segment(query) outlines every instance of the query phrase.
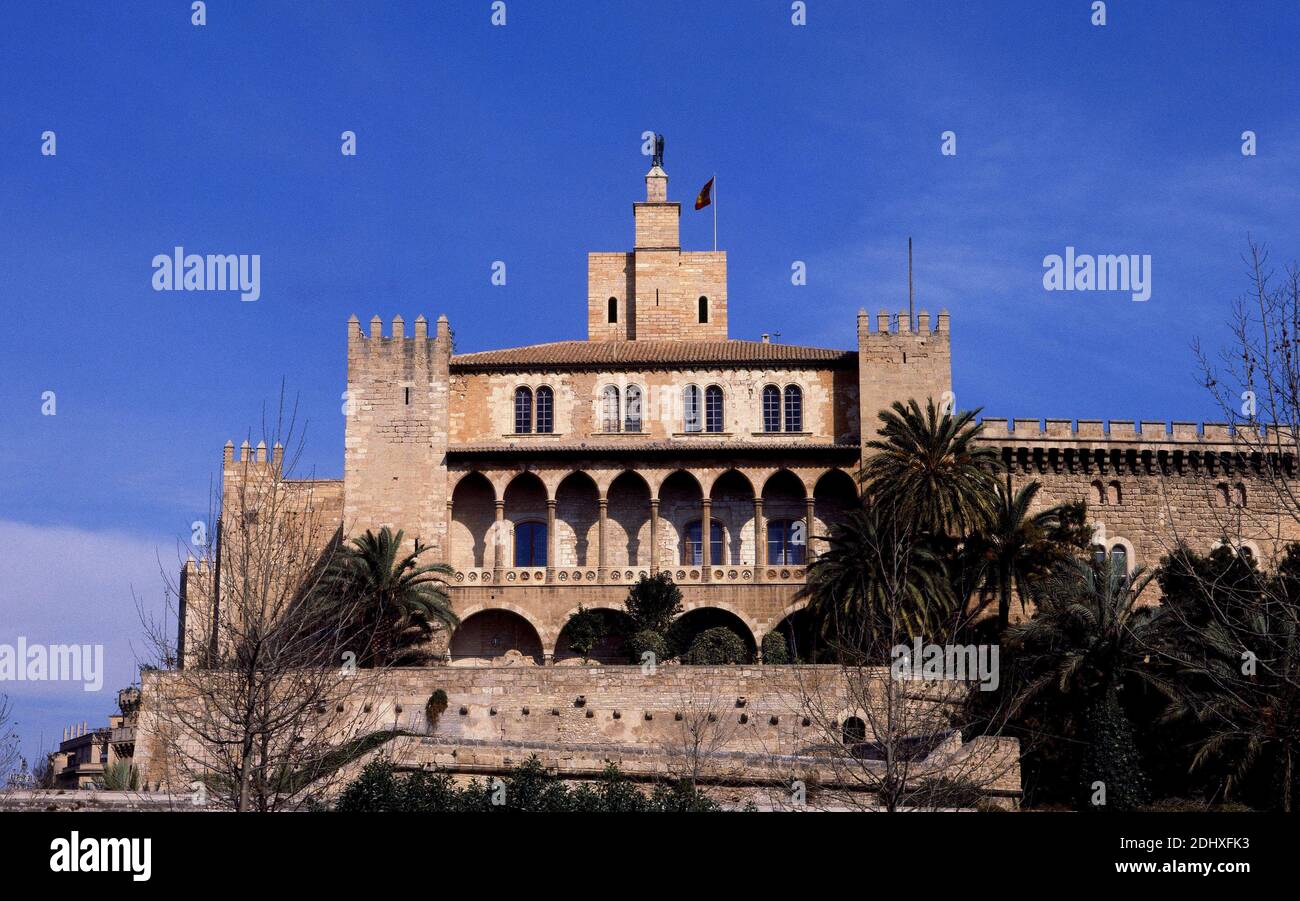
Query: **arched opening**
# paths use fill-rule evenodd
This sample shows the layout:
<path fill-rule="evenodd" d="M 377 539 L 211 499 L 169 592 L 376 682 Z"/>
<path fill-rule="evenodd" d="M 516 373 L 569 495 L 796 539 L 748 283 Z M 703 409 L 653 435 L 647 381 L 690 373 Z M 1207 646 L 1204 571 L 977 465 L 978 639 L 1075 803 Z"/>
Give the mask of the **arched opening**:
<path fill-rule="evenodd" d="M 754 504 L 754 490 L 749 480 L 740 472 L 733 469 L 722 474 L 711 486 L 711 518 L 715 526 L 721 524 L 725 542 L 721 554 L 715 554 L 710 561 L 718 565 L 750 565 L 755 559 L 753 526 Z"/>
<path fill-rule="evenodd" d="M 683 430 L 688 433 L 700 432 L 702 428 L 701 409 L 701 391 L 697 385 L 688 385 L 683 388 Z"/>
<path fill-rule="evenodd" d="M 721 387 L 716 385 L 712 385 L 705 389 L 705 431 L 711 433 L 720 433 L 724 431 L 724 396 Z"/>
<path fill-rule="evenodd" d="M 610 296 L 607 302 L 607 319 L 608 323 L 613 324 L 618 322 L 618 303 L 617 298 Z"/>
<path fill-rule="evenodd" d="M 844 522 L 851 511 L 860 504 L 858 488 L 852 476 L 843 470 L 831 469 L 823 474 L 817 481 L 814 488 L 814 511 L 815 521 L 808 536 L 810 551 L 816 552 L 825 547 L 825 540 L 834 527 Z"/>
<path fill-rule="evenodd" d="M 649 513 L 650 493 L 649 486 L 639 474 L 631 470 L 621 473 L 611 484 L 607 493 L 608 505 L 606 535 L 608 546 L 606 551 L 607 565 L 611 567 L 634 567 L 649 564 Z"/>
<path fill-rule="evenodd" d="M 782 397 L 781 390 L 775 385 L 766 385 L 763 390 L 762 410 L 763 418 L 763 431 L 768 432 L 781 432 L 781 415 Z"/>
<path fill-rule="evenodd" d="M 670 643 L 674 652 L 686 662 L 692 648 L 701 635 L 713 629 L 725 629 L 734 634 L 743 648 L 743 659 L 732 661 L 724 660 L 720 662 L 748 663 L 755 659 L 756 651 L 755 639 L 748 625 L 735 614 L 721 608 L 704 607 L 686 612 L 675 621 L 670 631 Z"/>
<path fill-rule="evenodd" d="M 821 657 L 822 649 L 815 620 L 807 608 L 801 608 L 783 618 L 773 631 L 784 639 L 789 662 L 794 663 L 809 663 L 824 662 Z"/>
<path fill-rule="evenodd" d="M 845 719 L 842 729 L 843 743 L 848 748 L 866 741 L 866 724 L 862 719 L 856 716 L 851 716 Z"/>
<path fill-rule="evenodd" d="M 670 526 L 658 529 L 659 550 L 658 561 L 685 561 L 683 539 L 687 523 L 701 516 L 702 489 L 695 477 L 685 470 L 677 470 L 666 478 L 659 489 L 661 525 Z"/>
<path fill-rule="evenodd" d="M 1109 498 L 1112 499 L 1114 504 L 1123 504 L 1123 494 L 1120 482 L 1112 480 L 1109 484 Z"/>
<path fill-rule="evenodd" d="M 535 401 L 536 411 L 536 432 L 540 434 L 552 434 L 554 429 L 553 404 L 553 390 L 548 386 L 542 386 L 537 389 Z"/>
<path fill-rule="evenodd" d="M 802 390 L 796 385 L 787 385 L 784 392 L 784 432 L 803 432 L 803 419 Z"/>
<path fill-rule="evenodd" d="M 450 643 L 451 662 L 492 662 L 512 651 L 516 651 L 539 666 L 543 661 L 543 647 L 537 631 L 528 620 L 513 611 L 494 608 L 478 612 L 464 619 L 454 633 Z"/>
<path fill-rule="evenodd" d="M 769 565 L 778 564 L 778 560 L 784 560 L 785 551 L 792 545 L 798 545 L 802 552 L 806 551 L 806 543 L 813 531 L 806 522 L 807 512 L 806 493 L 802 481 L 788 470 L 780 470 L 767 479 L 762 490 L 764 514 L 769 526 L 766 536 L 767 552 L 762 562 Z M 772 526 L 786 523 L 782 534 L 786 535 L 784 546 L 779 535 Z M 796 522 L 800 524 L 798 528 L 794 526 Z"/>
<path fill-rule="evenodd" d="M 636 385 L 629 385 L 626 390 L 625 399 L 624 431 L 630 433 L 639 433 L 642 429 L 642 393 L 640 387 Z"/>
<path fill-rule="evenodd" d="M 708 299 L 705 295 L 698 298 L 698 322 L 702 324 L 709 322 L 709 316 Z"/>
<path fill-rule="evenodd" d="M 601 430 L 605 432 L 616 432 L 620 431 L 621 411 L 619 389 L 613 385 L 608 385 L 603 388 L 601 398 Z"/>
<path fill-rule="evenodd" d="M 537 567 L 546 566 L 548 540 L 547 529 L 547 492 L 541 480 L 534 473 L 521 473 L 510 482 L 504 494 L 504 517 L 511 530 L 510 552 L 505 555 L 510 564 L 517 567 L 533 566 Z"/>
<path fill-rule="evenodd" d="M 605 608 L 597 608 L 590 611 L 597 619 L 600 636 L 586 656 L 587 660 L 607 665 L 627 664 L 631 661 L 626 644 L 626 638 L 633 628 L 633 620 L 625 611 Z M 583 660 L 583 655 L 573 647 L 574 631 L 569 626 L 573 623 L 570 618 L 561 631 L 555 648 L 554 663 Z"/>
<path fill-rule="evenodd" d="M 1107 499 L 1107 491 L 1105 486 L 1099 481 L 1094 480 L 1091 484 L 1093 491 L 1093 495 L 1092 500 L 1095 505 L 1106 505 Z"/>
<path fill-rule="evenodd" d="M 585 472 L 574 472 L 565 477 L 556 491 L 556 565 L 564 567 L 594 566 L 596 562 L 599 525 L 599 494 L 596 484 Z"/>
<path fill-rule="evenodd" d="M 448 562 L 457 570 L 481 568 L 491 565 L 491 556 L 488 551 L 489 536 L 495 519 L 495 492 L 489 480 L 481 473 L 473 472 L 466 475 L 457 483 L 452 496 L 452 519 L 450 527 L 450 553 Z"/>
<path fill-rule="evenodd" d="M 1121 544 L 1116 544 L 1111 547 L 1109 555 L 1112 568 L 1116 573 L 1129 574 L 1129 558 L 1127 548 Z"/>

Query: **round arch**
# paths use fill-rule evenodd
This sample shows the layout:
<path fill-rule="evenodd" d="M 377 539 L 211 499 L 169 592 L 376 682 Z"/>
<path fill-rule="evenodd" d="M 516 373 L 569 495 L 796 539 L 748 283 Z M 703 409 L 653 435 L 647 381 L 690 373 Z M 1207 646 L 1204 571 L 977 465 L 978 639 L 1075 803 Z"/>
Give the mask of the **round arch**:
<path fill-rule="evenodd" d="M 588 660 L 603 664 L 625 664 L 631 662 L 624 637 L 630 633 L 633 621 L 627 612 L 619 608 L 606 606 L 583 607 L 588 612 L 600 614 L 603 620 L 604 634 L 587 656 Z M 580 610 L 576 607 L 566 613 L 562 619 L 563 624 L 560 629 L 554 645 L 554 662 L 558 664 L 568 661 L 583 661 L 582 656 L 573 647 L 569 628 L 572 617 Z"/>
<path fill-rule="evenodd" d="M 674 622 L 671 628 L 674 642 L 680 652 L 685 652 L 695 637 L 711 628 L 724 627 L 734 632 L 745 644 L 750 662 L 756 658 L 758 646 L 753 627 L 743 616 L 728 604 L 713 602 L 698 602 L 685 605 L 686 609 Z"/>
<path fill-rule="evenodd" d="M 457 481 L 451 493 L 451 513 L 449 525 L 449 547 L 447 551 L 448 562 L 458 570 L 482 568 L 493 565 L 489 548 L 495 516 L 496 491 L 490 480 L 481 472 L 475 470 L 463 474 Z"/>
<path fill-rule="evenodd" d="M 544 646 L 541 632 L 533 621 L 516 605 L 504 604 L 471 608 L 461 615 L 461 623 L 452 634 L 449 650 L 452 663 L 490 663 L 515 650 L 538 666 L 543 663 Z"/>

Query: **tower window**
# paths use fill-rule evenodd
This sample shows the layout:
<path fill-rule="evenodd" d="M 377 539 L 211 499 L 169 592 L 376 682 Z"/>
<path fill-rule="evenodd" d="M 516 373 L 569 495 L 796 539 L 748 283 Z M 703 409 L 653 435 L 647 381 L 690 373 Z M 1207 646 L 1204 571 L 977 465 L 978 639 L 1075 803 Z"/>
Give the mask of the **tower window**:
<path fill-rule="evenodd" d="M 786 432 L 799 432 L 803 431 L 802 414 L 802 391 L 797 385 L 790 385 L 785 388 L 784 397 L 785 404 L 784 411 Z"/>
<path fill-rule="evenodd" d="M 515 432 L 521 434 L 529 433 L 532 429 L 532 391 L 526 387 L 518 387 L 515 393 Z"/>
<path fill-rule="evenodd" d="M 721 388 L 717 386 L 709 386 L 705 393 L 705 432 L 718 433 L 723 432 L 723 393 Z"/>
<path fill-rule="evenodd" d="M 618 432 L 620 424 L 620 401 L 618 387 L 610 385 L 603 388 L 602 397 L 601 427 L 603 432 Z"/>
<path fill-rule="evenodd" d="M 537 388 L 536 397 L 536 432 L 544 434 L 553 433 L 553 391 L 548 385 Z"/>
<path fill-rule="evenodd" d="M 709 318 L 708 299 L 705 295 L 698 298 L 698 323 L 709 323 Z"/>
<path fill-rule="evenodd" d="M 700 389 L 694 385 L 687 385 L 683 391 L 683 406 L 684 428 L 685 432 L 701 432 L 700 401 Z"/>
<path fill-rule="evenodd" d="M 411 397 L 411 391 L 410 387 L 404 387 L 404 405 L 410 405 Z"/>
<path fill-rule="evenodd" d="M 612 296 L 608 298 L 607 307 L 607 321 L 612 324 L 618 322 L 618 317 L 617 298 Z"/>
<path fill-rule="evenodd" d="M 763 431 L 768 432 L 779 432 L 781 428 L 781 390 L 774 385 L 768 385 L 763 390 Z"/>
<path fill-rule="evenodd" d="M 639 433 L 642 428 L 642 398 L 641 389 L 635 385 L 627 386 L 625 397 L 625 403 L 626 407 L 624 425 L 624 431 L 631 433 Z"/>

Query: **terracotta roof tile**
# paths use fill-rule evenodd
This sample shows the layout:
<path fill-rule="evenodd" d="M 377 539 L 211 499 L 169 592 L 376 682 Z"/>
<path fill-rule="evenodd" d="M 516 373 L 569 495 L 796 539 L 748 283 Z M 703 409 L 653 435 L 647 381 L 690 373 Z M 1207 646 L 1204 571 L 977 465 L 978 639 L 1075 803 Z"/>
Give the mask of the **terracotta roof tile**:
<path fill-rule="evenodd" d="M 687 365 L 760 363 L 765 364 L 820 364 L 841 365 L 856 361 L 857 353 L 852 351 L 740 340 L 712 341 L 678 341 L 660 340 L 630 341 L 589 341 L 575 340 L 454 355 L 451 359 L 452 369 L 503 369 L 565 367 L 621 367 L 637 365 Z"/>

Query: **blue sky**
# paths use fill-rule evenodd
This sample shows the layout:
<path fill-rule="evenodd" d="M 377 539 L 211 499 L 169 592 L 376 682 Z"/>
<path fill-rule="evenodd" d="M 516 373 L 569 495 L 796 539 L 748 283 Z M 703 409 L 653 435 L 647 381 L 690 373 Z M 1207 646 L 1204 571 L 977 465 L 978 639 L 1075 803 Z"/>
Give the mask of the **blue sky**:
<path fill-rule="evenodd" d="M 631 246 L 631 202 L 643 196 L 642 131 L 665 133 L 671 196 L 683 202 L 683 245 L 707 250 L 713 221 L 687 202 L 717 172 L 719 248 L 729 251 L 731 337 L 778 331 L 785 342 L 852 347 L 856 309 L 906 306 L 906 237 L 914 237 L 918 306 L 951 310 L 957 402 L 992 416 L 1151 419 L 1216 418 L 1196 379 L 1191 339 L 1221 345 L 1230 302 L 1246 287 L 1241 259 L 1248 233 L 1269 244 L 1279 264 L 1299 257 L 1297 3 L 1110 1 L 1104 28 L 1089 24 L 1089 2 L 807 2 L 807 26 L 793 27 L 786 0 L 632 3 L 507 0 L 507 26 L 491 26 L 489 0 L 443 3 L 210 0 L 207 26 L 191 26 L 188 2 L 7 4 L 0 33 L 0 411 L 0 641 L 104 642 L 110 677 L 95 696 L 67 686 L 11 686 L 27 751 L 74 720 L 98 720 L 113 709 L 113 690 L 131 680 L 140 643 L 133 595 L 160 604 L 159 566 L 175 569 L 178 538 L 204 513 L 223 442 L 245 436 L 284 380 L 308 418 L 306 466 L 325 476 L 341 475 L 346 316 L 449 315 L 462 351 L 584 336 L 586 252 Z M 179 244 L 194 252 L 261 254 L 262 299 L 249 304 L 231 294 L 152 291 L 150 260 Z M 1120 293 L 1046 293 L 1041 260 L 1070 244 L 1083 252 L 1152 255 L 1153 294 L 1145 304 Z M 1258 133 L 1258 156 L 1241 155 L 1241 132 Z M 808 285 L 790 285 L 792 261 L 807 262 Z M 358 155 L 340 154 L 342 131 L 357 132 Z M 490 284 L 492 261 L 507 262 L 507 286 Z M 940 134 L 957 133 L 957 156 L 940 155 Z M 57 156 L 40 155 L 43 131 L 57 133 Z M 44 391 L 56 392 L 57 416 L 40 414 Z"/>

